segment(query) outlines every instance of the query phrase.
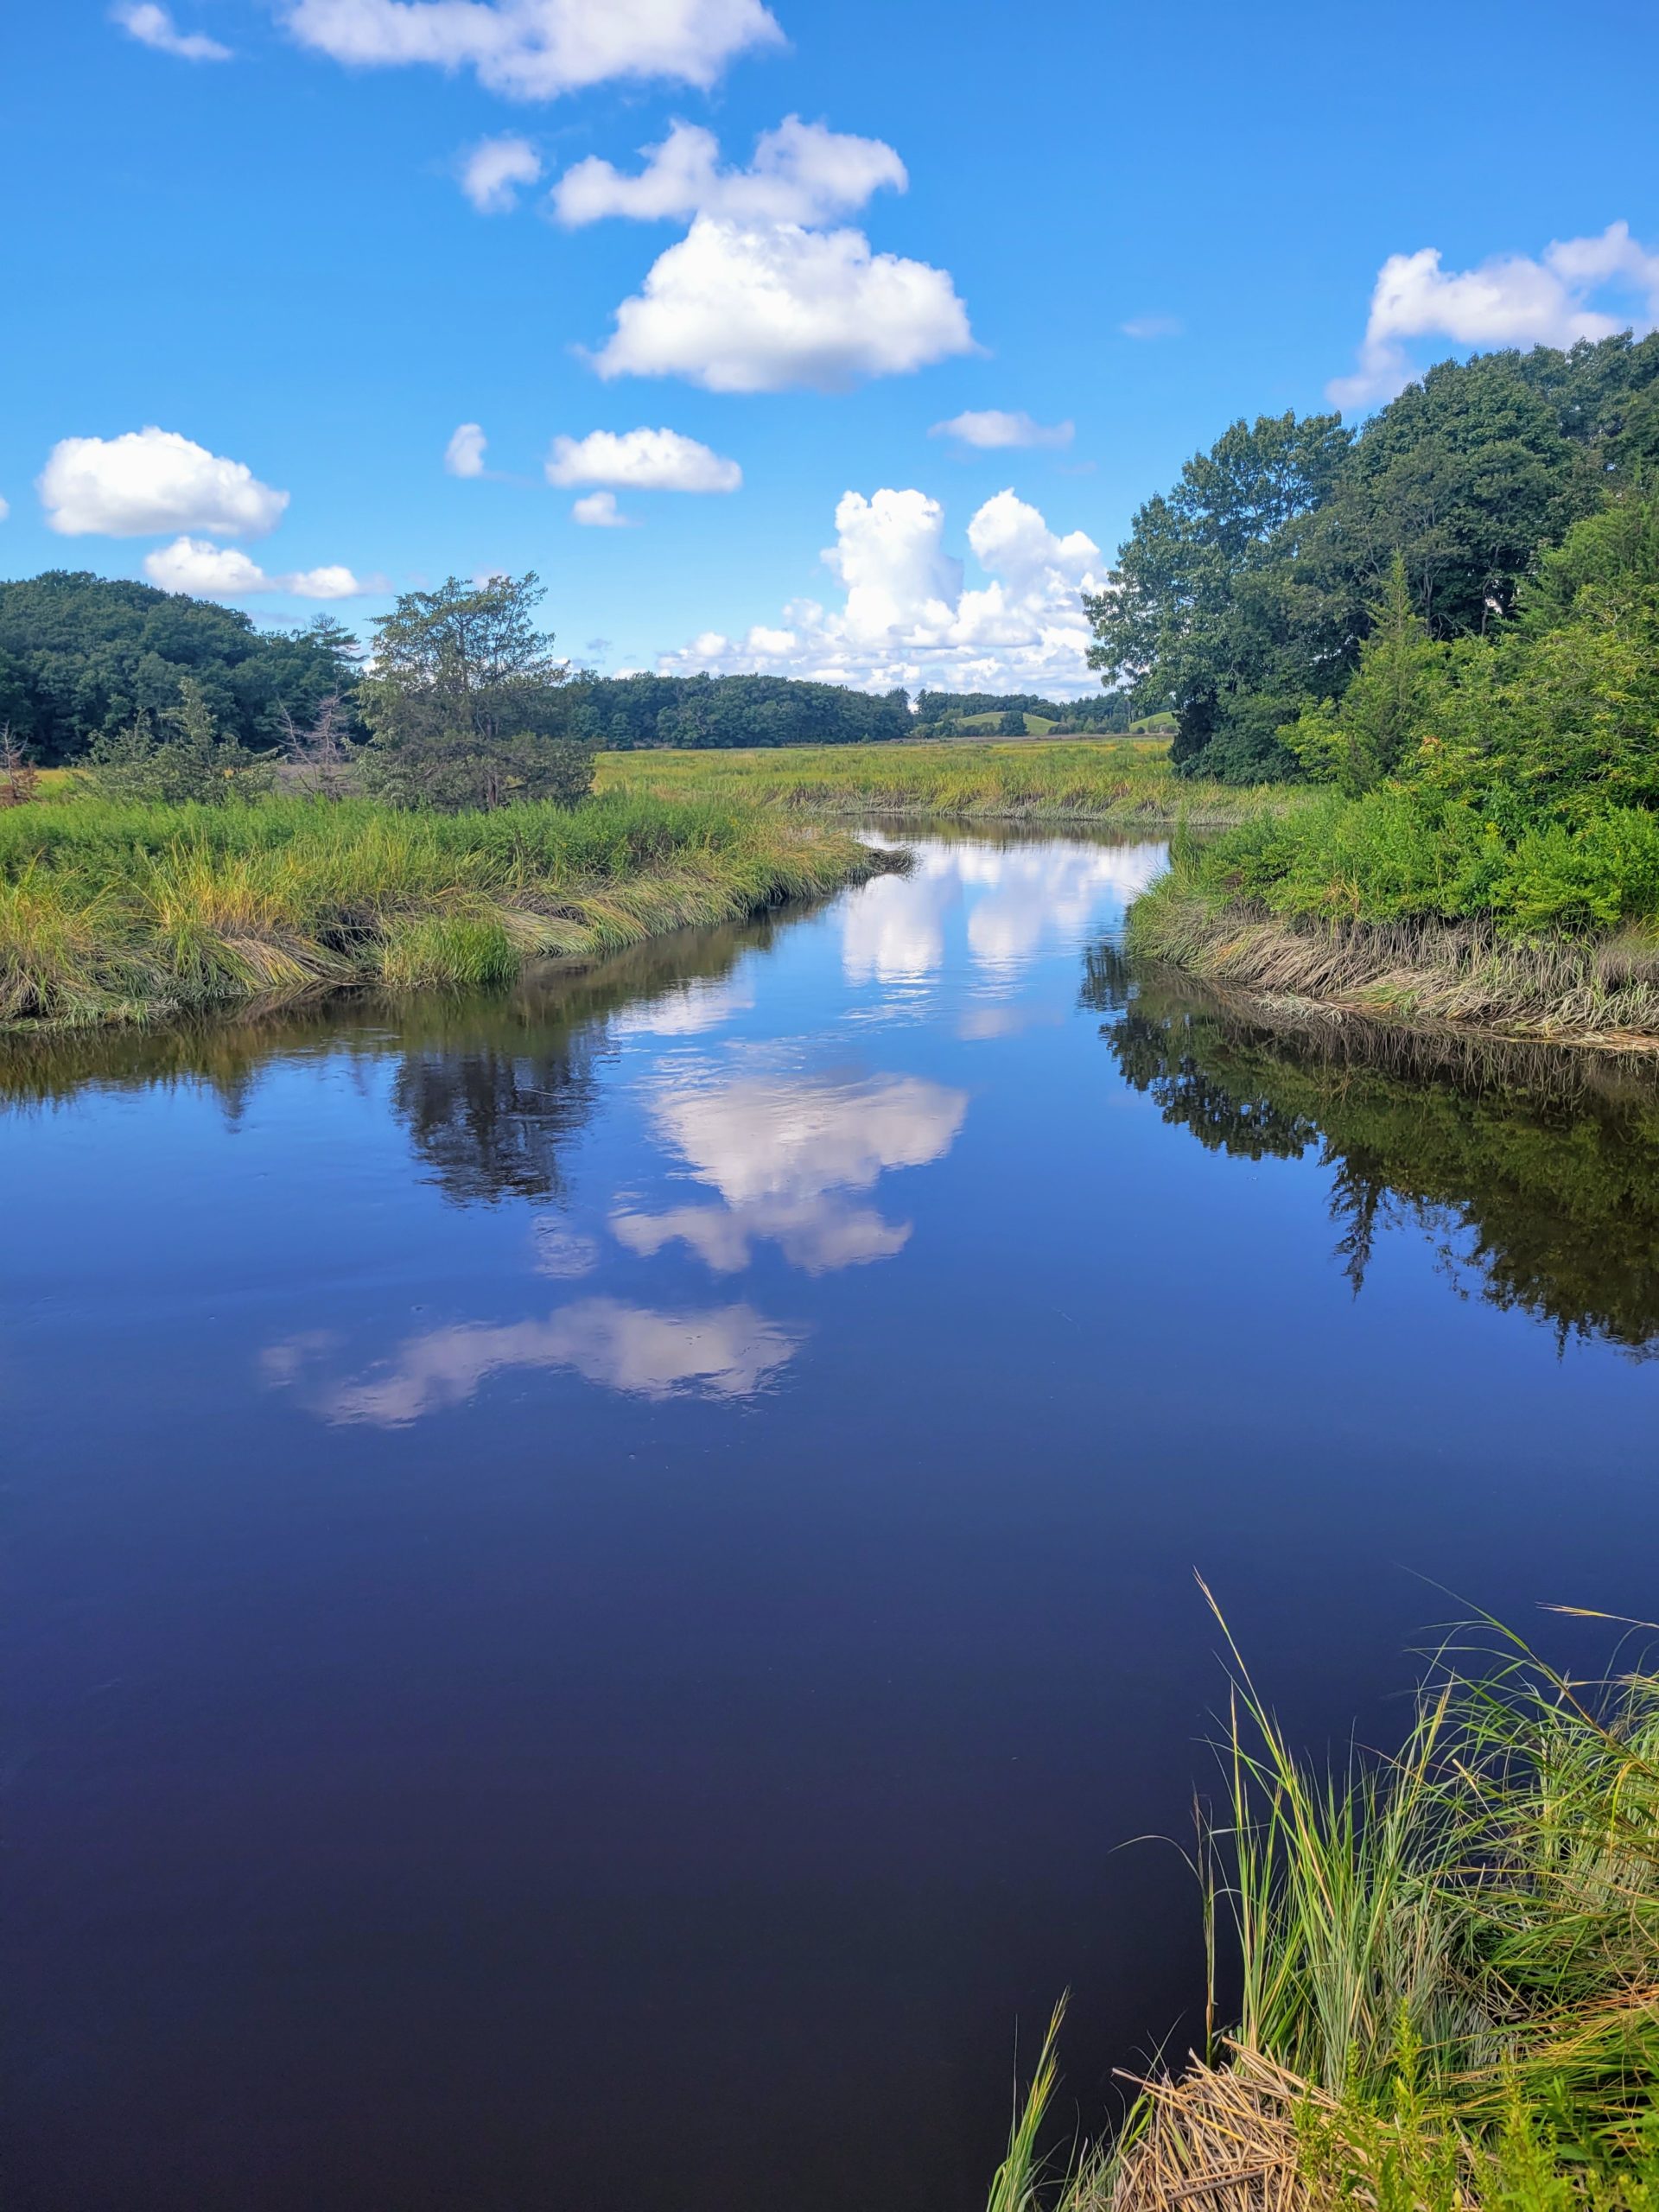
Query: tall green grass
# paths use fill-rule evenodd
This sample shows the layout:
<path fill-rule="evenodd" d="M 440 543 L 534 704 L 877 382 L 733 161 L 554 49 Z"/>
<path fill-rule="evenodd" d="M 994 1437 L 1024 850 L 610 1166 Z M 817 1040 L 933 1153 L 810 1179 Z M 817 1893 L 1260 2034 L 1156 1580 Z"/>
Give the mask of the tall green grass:
<path fill-rule="evenodd" d="M 995 819 L 1085 819 L 1122 827 L 1160 828 L 1181 818 L 1199 828 L 1236 823 L 1279 810 L 1287 797 L 1280 786 L 1248 790 L 1174 779 L 1170 772 L 1166 742 L 1120 740 L 992 744 L 968 742 L 601 754 L 598 772 L 600 788 L 664 796 L 701 795 L 757 803 L 782 810 L 834 814 L 938 815 Z"/>
<path fill-rule="evenodd" d="M 88 798 L 0 813 L 0 1023 L 79 1023 L 145 1017 L 183 1007 L 367 982 L 407 987 L 497 982 L 536 957 L 589 957 L 681 925 L 726 921 L 792 897 L 820 894 L 891 863 L 842 834 L 790 823 L 719 798 L 615 792 L 574 810 L 529 805 L 479 816 L 396 813 L 359 799 L 333 805 L 283 798 L 232 808 L 126 806 Z"/>
<path fill-rule="evenodd" d="M 1205 1834 L 1205 1916 L 1234 1939 L 1241 1996 L 1226 2060 L 1151 2083 L 1116 2147 L 1087 2159 L 1044 2197 L 1033 2146 L 1056 2078 L 1046 2049 L 1014 2135 L 1033 2204 L 1052 2202 L 1071 2212 L 1136 2212 L 1149 2206 L 1363 2204 L 1376 2212 L 1441 2212 L 1487 2204 L 1513 2212 L 1568 2212 L 1575 2205 L 1642 2212 L 1659 2208 L 1659 1675 L 1644 1662 L 1595 1683 L 1572 1680 L 1494 1622 L 1483 1620 L 1436 1657 L 1401 1749 L 1325 1767 L 1299 1756 L 1231 1644 L 1232 1675 L 1223 1805 Z"/>

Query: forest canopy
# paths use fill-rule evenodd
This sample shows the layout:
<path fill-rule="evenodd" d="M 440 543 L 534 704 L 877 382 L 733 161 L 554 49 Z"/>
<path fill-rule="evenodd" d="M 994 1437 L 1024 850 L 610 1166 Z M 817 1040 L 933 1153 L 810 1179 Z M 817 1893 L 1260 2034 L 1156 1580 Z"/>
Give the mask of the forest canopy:
<path fill-rule="evenodd" d="M 327 613 L 299 632 L 260 632 L 244 612 L 141 583 L 61 570 L 0 585 L 0 721 L 35 760 L 50 766 L 83 759 L 98 737 L 130 727 L 141 715 L 163 715 L 180 705 L 183 678 L 194 679 L 219 733 L 238 745 L 256 748 L 273 745 L 282 734 L 284 707 L 297 721 L 309 721 L 322 699 L 353 683 L 356 640 Z"/>
<path fill-rule="evenodd" d="M 1346 692 L 1398 562 L 1410 610 L 1435 643 L 1492 636 L 1514 617 L 1540 558 L 1618 491 L 1659 467 L 1659 334 L 1637 342 L 1628 334 L 1562 351 L 1500 352 L 1440 364 L 1355 431 L 1333 415 L 1264 416 L 1236 423 L 1183 467 L 1179 483 L 1140 508 L 1106 590 L 1084 601 L 1096 639 L 1089 658 L 1109 686 L 1126 688 L 1137 714 L 1174 713 L 1173 760 L 1182 771 L 1246 782 L 1298 774 L 1303 764 L 1282 733 Z"/>

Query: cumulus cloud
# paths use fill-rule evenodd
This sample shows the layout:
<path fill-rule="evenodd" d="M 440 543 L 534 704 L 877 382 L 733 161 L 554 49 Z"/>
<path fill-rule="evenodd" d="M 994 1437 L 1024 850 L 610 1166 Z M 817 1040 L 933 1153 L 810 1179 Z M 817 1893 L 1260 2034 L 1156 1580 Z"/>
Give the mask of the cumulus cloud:
<path fill-rule="evenodd" d="M 1641 246 L 1621 220 L 1597 236 L 1552 242 L 1539 260 L 1519 255 L 1494 257 L 1467 271 L 1446 271 L 1436 248 L 1389 256 L 1377 276 L 1356 373 L 1331 382 L 1327 396 L 1340 408 L 1361 408 L 1385 401 L 1402 389 L 1415 372 L 1405 344 L 1410 339 L 1437 336 L 1469 347 L 1568 346 L 1582 340 L 1599 340 L 1630 327 L 1643 332 L 1659 324 L 1659 253 Z M 1616 309 L 1591 305 L 1592 295 L 1611 294 L 1619 303 Z"/>
<path fill-rule="evenodd" d="M 152 550 L 144 557 L 144 570 L 150 581 L 164 590 L 213 599 L 231 600 L 268 594 L 280 594 L 308 599 L 334 601 L 360 595 L 378 588 L 374 582 L 359 582 L 349 569 L 337 564 L 283 574 L 269 574 L 241 550 L 216 544 L 207 540 L 182 536 L 169 544 Z"/>
<path fill-rule="evenodd" d="M 111 10 L 111 18 L 137 41 L 152 48 L 192 62 L 223 61 L 232 58 L 231 49 L 205 35 L 179 31 L 168 9 L 151 0 L 118 0 Z"/>
<path fill-rule="evenodd" d="M 966 312 L 947 271 L 887 253 L 874 253 L 864 234 L 851 228 L 817 233 L 791 224 L 751 226 L 699 214 L 684 238 L 664 252 L 647 274 L 642 291 L 618 308 L 614 334 L 594 359 L 601 377 L 679 375 L 711 391 L 745 393 L 803 386 L 841 390 L 861 377 L 906 372 L 974 346 Z"/>
<path fill-rule="evenodd" d="M 483 214 L 507 213 L 518 205 L 519 188 L 535 185 L 543 172 L 540 155 L 529 140 L 514 134 L 503 134 L 480 140 L 461 156 L 457 174 L 463 192 L 476 211 Z"/>
<path fill-rule="evenodd" d="M 662 490 L 702 493 L 730 493 L 740 487 L 743 478 L 739 464 L 698 442 L 668 429 L 641 428 L 624 434 L 597 430 L 579 440 L 565 435 L 556 436 L 544 469 L 548 482 L 557 488 L 596 484 L 643 490 Z"/>
<path fill-rule="evenodd" d="M 175 529 L 202 531 L 214 536 L 261 536 L 274 528 L 289 503 L 289 495 L 258 481 L 245 465 L 214 454 L 179 434 L 150 426 L 110 439 L 71 437 L 56 443 L 36 484 L 50 528 L 61 534 L 148 535 Z"/>
<path fill-rule="evenodd" d="M 484 457 L 488 442 L 480 425 L 475 423 L 462 423 L 453 433 L 446 448 L 444 463 L 446 473 L 461 479 L 480 479 L 486 474 Z"/>
<path fill-rule="evenodd" d="M 761 0 L 283 0 L 283 10 L 290 35 L 301 44 L 345 63 L 367 67 L 426 64 L 451 71 L 471 67 L 485 87 L 511 99 L 541 100 L 607 81 L 664 78 L 707 89 L 737 54 L 782 41 L 780 28 Z"/>
<path fill-rule="evenodd" d="M 1105 582 L 1099 549 L 1084 531 L 1057 536 L 1038 510 L 1007 489 L 983 503 L 969 520 L 967 539 L 987 582 L 965 587 L 963 563 L 945 550 L 944 509 L 919 489 L 888 489 L 868 497 L 849 490 L 836 509 L 836 541 L 823 558 L 846 593 L 839 608 L 804 598 L 786 605 L 779 626 L 758 625 L 739 637 L 709 632 L 658 663 L 663 673 L 760 671 L 808 677 L 873 689 L 1018 690 L 1072 696 L 1096 688 L 1084 658 L 1090 637 L 1078 595 Z"/>
<path fill-rule="evenodd" d="M 571 517 L 578 524 L 588 527 L 613 528 L 631 526 L 631 518 L 620 512 L 613 491 L 600 490 L 578 499 L 572 504 Z"/>
<path fill-rule="evenodd" d="M 980 450 L 1030 448 L 1065 448 L 1072 442 L 1075 425 L 1069 419 L 1054 425 L 1042 425 L 1023 410 L 968 410 L 931 427 L 930 436 L 949 436 L 962 444 Z"/>
<path fill-rule="evenodd" d="M 882 142 L 836 132 L 791 115 L 776 129 L 760 135 L 750 168 L 721 168 L 719 142 L 708 130 L 677 121 L 662 143 L 642 149 L 646 165 L 636 175 L 623 175 L 608 162 L 594 156 L 575 164 L 555 184 L 549 204 L 557 221 L 572 229 L 613 216 L 654 221 L 713 213 L 741 223 L 821 224 L 862 207 L 878 188 L 907 189 L 908 175 L 896 151 Z"/>

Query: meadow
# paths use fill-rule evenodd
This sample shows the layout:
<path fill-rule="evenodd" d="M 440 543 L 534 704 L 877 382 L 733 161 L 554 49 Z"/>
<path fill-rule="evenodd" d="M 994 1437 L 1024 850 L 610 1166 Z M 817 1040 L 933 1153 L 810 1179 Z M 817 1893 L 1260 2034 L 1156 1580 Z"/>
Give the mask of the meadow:
<path fill-rule="evenodd" d="M 1127 739 L 792 747 L 762 750 L 653 751 L 601 755 L 598 787 L 669 798 L 688 794 L 758 804 L 773 810 L 809 814 L 915 816 L 1020 821 L 1087 821 L 1106 827 L 1157 832 L 1182 821 L 1193 829 L 1214 829 L 1274 814 L 1287 802 L 1284 786 L 1236 787 L 1171 776 L 1166 741 Z"/>
<path fill-rule="evenodd" d="M 586 959 L 677 927 L 724 922 L 792 899 L 825 894 L 894 862 L 843 834 L 707 798 L 613 791 L 575 810 L 531 804 L 482 814 L 399 813 L 358 798 L 330 805 L 289 797 L 218 806 L 127 806 L 88 795 L 0 810 L 0 1024 L 79 1024 L 145 1020 L 192 1007 L 372 984 L 397 989 L 501 984 L 537 958 Z"/>

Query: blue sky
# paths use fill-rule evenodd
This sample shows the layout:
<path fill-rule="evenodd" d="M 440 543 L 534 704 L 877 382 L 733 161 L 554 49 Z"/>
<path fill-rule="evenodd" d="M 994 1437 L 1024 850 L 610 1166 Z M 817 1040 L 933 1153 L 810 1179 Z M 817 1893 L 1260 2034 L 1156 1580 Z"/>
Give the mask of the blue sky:
<path fill-rule="evenodd" d="M 277 624 L 331 608 L 363 629 L 392 590 L 456 574 L 536 569 L 562 648 L 604 666 L 757 666 L 868 682 L 1082 689 L 1076 590 L 1103 574 L 1135 506 L 1237 414 L 1324 405 L 1333 383 L 1351 414 L 1444 353 L 1659 320 L 1659 220 L 1651 109 L 1659 28 L 1643 6 L 1449 8 L 1398 22 L 1326 6 L 995 6 L 972 0 L 176 0 L 170 8 L 24 0 L 9 13 L 3 99 L 11 320 L 0 423 L 0 571 L 79 566 L 206 589 Z M 1029 420 L 965 429 L 1047 442 L 976 446 L 934 426 L 994 413 Z M 505 143 L 463 189 L 469 154 Z"/>

